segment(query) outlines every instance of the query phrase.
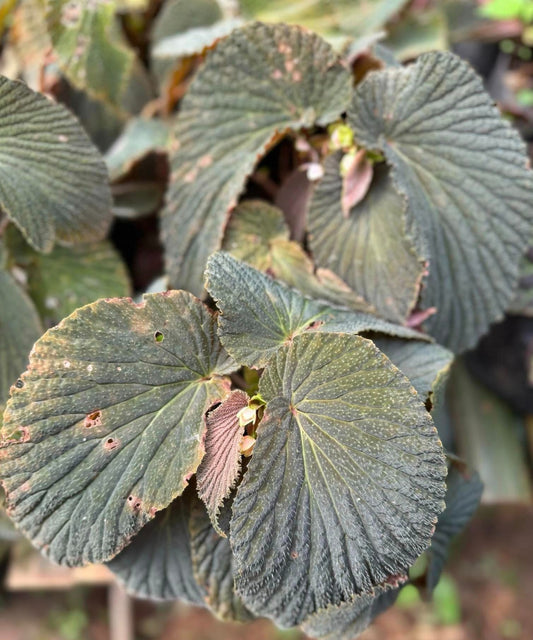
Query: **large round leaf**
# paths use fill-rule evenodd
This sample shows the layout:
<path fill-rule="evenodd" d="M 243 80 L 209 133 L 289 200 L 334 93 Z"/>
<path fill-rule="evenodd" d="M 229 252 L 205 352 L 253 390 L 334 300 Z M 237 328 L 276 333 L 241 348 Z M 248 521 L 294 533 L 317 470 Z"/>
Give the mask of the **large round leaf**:
<path fill-rule="evenodd" d="M 220 376 L 235 368 L 223 351 L 215 332 L 216 320 L 203 304 L 186 292 L 147 295 L 142 304 L 134 304 L 128 299 L 104 299 L 78 310 L 46 334 L 34 345 L 28 370 L 14 388 L 4 415 L 0 472 L 8 497 L 9 512 L 19 527 L 48 557 L 66 566 L 105 561 L 113 557 L 144 524 L 181 493 L 203 457 L 204 413 L 209 405 L 227 395 L 228 380 Z"/>
<path fill-rule="evenodd" d="M 235 30 L 208 55 L 204 67 L 199 71 L 182 103 L 176 127 L 170 188 L 162 222 L 162 235 L 166 250 L 167 269 L 172 284 L 189 290 L 199 295 L 203 288 L 203 272 L 208 256 L 220 246 L 228 213 L 244 187 L 246 179 L 261 155 L 286 131 L 326 124 L 338 118 L 346 108 L 350 93 L 350 77 L 329 46 L 317 36 L 297 27 L 256 23 Z"/>
<path fill-rule="evenodd" d="M 342 178 L 339 169 L 340 153 L 327 158 L 325 165 L 325 175 L 314 191 L 308 214 L 308 224 L 310 235 L 310 247 L 318 264 L 333 271 L 366 300 L 373 305 L 382 316 L 403 324 L 417 301 L 424 265 L 417 255 L 410 240 L 406 237 L 405 198 L 396 191 L 388 171 L 383 167 L 376 167 L 373 181 L 368 192 L 363 200 L 351 208 L 348 215 L 344 215 L 341 204 Z"/>
<path fill-rule="evenodd" d="M 134 596 L 156 600 L 172 600 L 179 599 L 201 606 L 205 606 L 206 591 L 196 582 L 193 572 L 189 528 L 189 520 L 192 501 L 198 502 L 194 487 L 188 487 L 183 494 L 165 509 L 159 512 L 135 537 L 132 542 L 107 565 L 125 587 L 128 592 Z"/>
<path fill-rule="evenodd" d="M 102 238 L 107 232 L 111 219 L 111 196 L 104 162 L 75 118 L 63 107 L 34 92 L 25 85 L 0 76 L 0 205 L 5 212 L 21 229 L 29 243 L 37 250 L 47 252 L 51 250 L 56 239 L 68 242 L 77 242 Z"/>
<path fill-rule="evenodd" d="M 533 223 L 533 175 L 529 170 L 524 145 L 519 136 L 501 117 L 483 88 L 481 80 L 468 65 L 450 53 L 430 53 L 420 57 L 416 64 L 406 68 L 395 68 L 369 74 L 357 89 L 348 114 L 348 121 L 354 129 L 357 140 L 366 147 L 383 151 L 393 170 L 393 178 L 408 200 L 407 218 L 408 230 L 415 241 L 418 252 L 429 261 L 429 275 L 420 297 L 424 308 L 436 307 L 437 313 L 427 320 L 428 331 L 441 343 L 457 352 L 474 345 L 492 322 L 498 319 L 511 299 L 518 274 L 519 261 L 531 236 Z"/>
<path fill-rule="evenodd" d="M 259 427 L 254 452 L 232 507 L 230 538 L 236 562 L 236 586 L 246 605 L 256 614 L 269 616 L 282 625 L 296 625 L 319 609 L 351 601 L 355 595 L 371 592 L 375 586 L 400 577 L 429 543 L 438 514 L 443 509 L 446 469 L 442 448 L 431 419 L 408 380 L 370 341 L 355 335 L 331 334 L 308 334 L 295 337 L 290 345 L 279 349 L 261 377 L 259 392 L 267 402 L 265 415 Z"/>

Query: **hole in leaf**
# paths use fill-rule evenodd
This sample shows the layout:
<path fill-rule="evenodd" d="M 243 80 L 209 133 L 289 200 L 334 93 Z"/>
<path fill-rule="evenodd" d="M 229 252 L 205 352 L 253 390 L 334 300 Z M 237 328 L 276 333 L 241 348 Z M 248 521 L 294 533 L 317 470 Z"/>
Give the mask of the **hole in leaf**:
<path fill-rule="evenodd" d="M 24 384 L 23 380 L 22 379 L 18 379 L 15 383 L 15 387 L 19 389 L 23 388 Z"/>
<path fill-rule="evenodd" d="M 101 417 L 101 413 L 100 409 L 90 413 L 86 417 L 84 423 L 85 428 L 93 428 L 91 427 L 101 426 L 102 422 Z"/>
<path fill-rule="evenodd" d="M 128 503 L 130 506 L 134 511 L 138 511 L 141 507 L 141 501 L 138 497 L 131 495 L 127 498 Z"/>
<path fill-rule="evenodd" d="M 117 439 L 113 438 L 108 438 L 105 442 L 103 447 L 107 450 L 112 450 L 118 447 L 119 446 L 119 442 Z"/>
<path fill-rule="evenodd" d="M 164 334 L 160 331 L 156 331 L 154 335 L 154 338 L 156 342 L 162 342 L 164 339 Z"/>

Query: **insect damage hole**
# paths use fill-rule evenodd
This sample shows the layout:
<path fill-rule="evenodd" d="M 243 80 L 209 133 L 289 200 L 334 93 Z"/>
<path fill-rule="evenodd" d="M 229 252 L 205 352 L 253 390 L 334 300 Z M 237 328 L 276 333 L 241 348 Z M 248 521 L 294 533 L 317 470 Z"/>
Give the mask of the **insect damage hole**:
<path fill-rule="evenodd" d="M 164 334 L 160 331 L 159 330 L 154 333 L 154 337 L 155 341 L 159 343 L 163 341 L 164 339 Z"/>
<path fill-rule="evenodd" d="M 127 501 L 131 508 L 135 511 L 141 510 L 140 509 L 142 504 L 140 499 L 139 498 L 132 495 L 128 496 Z"/>
<path fill-rule="evenodd" d="M 101 426 L 102 422 L 101 417 L 101 412 L 99 409 L 88 414 L 87 415 L 84 421 L 84 427 L 89 428 Z"/>
<path fill-rule="evenodd" d="M 109 451 L 112 450 L 116 449 L 119 445 L 120 444 L 118 439 L 112 438 L 108 438 L 104 443 L 104 448 Z"/>

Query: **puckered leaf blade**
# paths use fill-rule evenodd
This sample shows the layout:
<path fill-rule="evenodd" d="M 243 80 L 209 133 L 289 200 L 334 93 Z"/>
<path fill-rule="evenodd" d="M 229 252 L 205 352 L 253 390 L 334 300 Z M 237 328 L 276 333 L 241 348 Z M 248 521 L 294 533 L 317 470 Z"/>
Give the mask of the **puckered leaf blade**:
<path fill-rule="evenodd" d="M 189 528 L 189 520 L 191 508 L 191 500 L 197 500 L 193 487 L 188 487 L 183 494 L 165 509 L 159 512 L 135 537 L 131 543 L 113 559 L 107 565 L 131 595 L 152 600 L 172 600 L 179 599 L 200 606 L 205 606 L 206 591 L 195 581 L 193 572 Z"/>
<path fill-rule="evenodd" d="M 202 292 L 203 272 L 208 256 L 220 246 L 228 212 L 235 204 L 248 176 L 259 158 L 280 135 L 287 131 L 330 122 L 338 118 L 345 109 L 350 93 L 350 77 L 329 46 L 317 36 L 296 27 L 255 23 L 236 30 L 208 54 L 204 67 L 199 71 L 182 103 L 175 132 L 171 182 L 162 222 L 162 235 L 166 250 L 167 270 L 173 285 L 185 288 L 198 295 Z M 252 83 L 249 73 L 250 68 L 254 70 Z"/>
<path fill-rule="evenodd" d="M 370 341 L 355 335 L 311 334 L 295 337 L 289 346 L 280 348 L 263 373 L 258 391 L 267 402 L 265 415 L 258 429 L 254 453 L 233 502 L 230 538 L 235 558 L 237 588 L 247 606 L 258 615 L 266 615 L 282 625 L 296 625 L 320 609 L 351 601 L 355 595 L 371 592 L 375 586 L 404 575 L 408 567 L 429 544 L 435 521 L 443 506 L 446 470 L 442 450 L 433 423 L 408 380 Z"/>
<path fill-rule="evenodd" d="M 241 468 L 241 454 L 239 446 L 243 437 L 244 430 L 239 421 L 239 412 L 248 405 L 249 398 L 245 391 L 235 390 L 217 407 L 206 415 L 205 455 L 197 471 L 197 480 L 198 494 L 205 504 L 214 527 L 221 534 L 218 523 L 218 513 L 224 501 L 237 481 Z"/>
<path fill-rule="evenodd" d="M 294 336 L 309 330 L 355 333 L 371 331 L 408 338 L 420 338 L 421 334 L 402 326 L 393 324 L 375 316 L 334 307 L 322 302 L 305 297 L 296 291 L 223 252 L 218 252 L 209 259 L 206 274 L 206 287 L 220 309 L 219 330 L 222 342 L 230 354 L 241 363 L 251 367 L 259 368 L 265 365 L 273 354 L 283 345 L 289 342 Z"/>
<path fill-rule="evenodd" d="M 205 591 L 207 604 L 216 615 L 223 620 L 244 622 L 253 619 L 253 614 L 247 610 L 240 597 L 235 591 L 233 569 L 233 558 L 229 540 L 218 535 L 212 526 L 203 504 L 198 499 L 193 506 L 190 519 L 190 536 L 194 574 L 198 582 Z"/>
<path fill-rule="evenodd" d="M 368 192 L 363 200 L 351 208 L 348 215 L 344 214 L 341 203 L 342 189 L 342 177 L 339 170 L 339 163 L 342 153 L 336 153 L 325 161 L 325 175 L 314 191 L 308 214 L 310 246 L 316 261 L 320 266 L 330 269 L 343 279 L 349 286 L 374 306 L 379 314 L 395 322 L 403 323 L 409 315 L 417 300 L 420 283 L 425 267 L 417 255 L 411 241 L 406 237 L 405 198 L 396 191 L 388 171 L 381 167 L 376 167 L 373 181 Z"/>
<path fill-rule="evenodd" d="M 491 323 L 499 318 L 511 298 L 518 273 L 518 263 L 530 236 L 533 222 L 533 177 L 527 166 L 524 145 L 519 136 L 501 117 L 483 88 L 481 81 L 468 65 L 450 53 L 423 54 L 413 66 L 369 74 L 357 89 L 348 114 L 348 121 L 354 129 L 357 140 L 366 147 L 383 151 L 393 170 L 394 181 L 408 199 L 408 231 L 415 240 L 418 252 L 429 261 L 429 276 L 420 296 L 424 308 L 435 307 L 438 312 L 427 320 L 428 330 L 438 341 L 454 351 L 460 351 L 472 346 Z"/>
<path fill-rule="evenodd" d="M 30 89 L 24 84 L 0 76 L 0 122 L 2 126 L 0 134 L 0 202 L 2 209 L 21 230 L 28 241 L 36 250 L 50 252 L 55 241 L 76 242 L 99 239 L 105 236 L 111 221 L 111 195 L 104 162 L 76 119 L 64 108 Z"/>
<path fill-rule="evenodd" d="M 0 476 L 7 491 L 10 515 L 31 541 L 54 561 L 68 566 L 110 560 L 155 514 L 182 493 L 191 474 L 195 472 L 203 455 L 204 411 L 228 393 L 229 380 L 223 376 L 236 367 L 222 349 L 215 332 L 216 320 L 203 304 L 186 292 L 172 292 L 148 295 L 138 306 L 127 299 L 104 299 L 80 309 L 45 334 L 34 346 L 27 371 L 21 376 L 21 384 L 14 387 L 3 418 Z"/>

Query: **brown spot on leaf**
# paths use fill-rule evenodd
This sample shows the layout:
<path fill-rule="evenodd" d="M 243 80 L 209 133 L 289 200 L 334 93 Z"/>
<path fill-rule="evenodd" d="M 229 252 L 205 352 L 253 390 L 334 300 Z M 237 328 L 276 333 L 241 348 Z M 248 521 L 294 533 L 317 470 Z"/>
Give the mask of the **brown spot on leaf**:
<path fill-rule="evenodd" d="M 296 559 L 300 556 L 299 555 L 296 551 L 292 551 L 291 554 L 290 553 L 292 559 Z"/>
<path fill-rule="evenodd" d="M 184 182 L 189 183 L 193 183 L 197 177 L 198 169 L 195 167 L 185 174 L 184 178 Z"/>
<path fill-rule="evenodd" d="M 114 438 L 108 438 L 104 443 L 104 448 L 109 451 L 113 450 L 120 446 L 120 443 L 118 439 Z"/>
<path fill-rule="evenodd" d="M 87 415 L 84 421 L 84 427 L 89 428 L 101 426 L 102 422 L 101 417 L 101 412 L 99 409 L 88 414 Z"/>
<path fill-rule="evenodd" d="M 271 77 L 272 79 L 276 80 L 280 80 L 283 76 L 283 72 L 279 69 L 276 69 L 272 72 Z"/>
<path fill-rule="evenodd" d="M 295 69 L 292 75 L 292 78 L 294 82 L 300 82 L 302 79 L 302 75 L 300 71 Z"/>

